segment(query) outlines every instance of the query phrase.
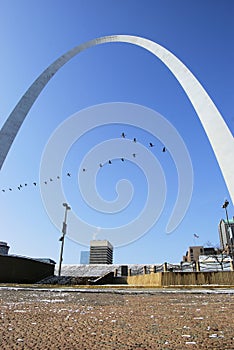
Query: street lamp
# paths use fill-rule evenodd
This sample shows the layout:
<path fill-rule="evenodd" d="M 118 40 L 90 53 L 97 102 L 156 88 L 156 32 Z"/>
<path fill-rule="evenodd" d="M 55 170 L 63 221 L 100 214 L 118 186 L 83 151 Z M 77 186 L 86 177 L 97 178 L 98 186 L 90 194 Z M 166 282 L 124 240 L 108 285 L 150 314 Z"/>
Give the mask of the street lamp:
<path fill-rule="evenodd" d="M 67 213 L 71 208 L 67 203 L 63 203 L 63 205 L 65 208 L 65 214 L 63 224 L 62 231 L 62 235 L 59 240 L 60 242 L 61 240 L 61 245 L 60 256 L 59 265 L 58 276 L 61 276 L 61 269 L 63 258 L 63 256 L 64 242 L 67 229 L 67 225 L 66 220 L 67 222 Z"/>
<path fill-rule="evenodd" d="M 233 259 L 233 243 L 232 230 L 230 224 L 228 215 L 227 208 L 229 204 L 229 201 L 227 200 L 226 199 L 222 207 L 224 209 L 225 209 L 227 225 L 228 227 L 228 247 L 230 250 L 230 254 Z"/>
<path fill-rule="evenodd" d="M 225 200 L 225 201 L 222 207 L 223 208 L 225 209 L 227 220 L 228 222 L 228 217 L 227 208 L 229 204 L 228 200 Z"/>

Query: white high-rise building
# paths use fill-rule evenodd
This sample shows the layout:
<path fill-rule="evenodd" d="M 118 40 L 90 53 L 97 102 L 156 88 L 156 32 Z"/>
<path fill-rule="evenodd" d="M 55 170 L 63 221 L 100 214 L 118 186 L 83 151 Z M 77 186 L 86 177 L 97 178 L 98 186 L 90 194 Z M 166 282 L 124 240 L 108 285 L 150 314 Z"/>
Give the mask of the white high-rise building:
<path fill-rule="evenodd" d="M 89 263 L 92 264 L 112 264 L 113 262 L 113 247 L 109 241 L 105 240 L 92 240 L 90 243 L 90 254 Z"/>

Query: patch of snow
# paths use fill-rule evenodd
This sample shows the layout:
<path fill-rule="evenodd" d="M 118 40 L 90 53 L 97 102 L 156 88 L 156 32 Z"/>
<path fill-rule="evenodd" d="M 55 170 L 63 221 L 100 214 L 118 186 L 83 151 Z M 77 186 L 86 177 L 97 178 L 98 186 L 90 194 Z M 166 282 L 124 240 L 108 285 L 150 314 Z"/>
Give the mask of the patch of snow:
<path fill-rule="evenodd" d="M 26 313 L 28 311 L 24 310 L 14 310 L 15 313 Z"/>
<path fill-rule="evenodd" d="M 65 299 L 41 299 L 43 300 L 39 300 L 37 301 L 43 302 L 52 303 L 61 302 L 65 302 Z"/>

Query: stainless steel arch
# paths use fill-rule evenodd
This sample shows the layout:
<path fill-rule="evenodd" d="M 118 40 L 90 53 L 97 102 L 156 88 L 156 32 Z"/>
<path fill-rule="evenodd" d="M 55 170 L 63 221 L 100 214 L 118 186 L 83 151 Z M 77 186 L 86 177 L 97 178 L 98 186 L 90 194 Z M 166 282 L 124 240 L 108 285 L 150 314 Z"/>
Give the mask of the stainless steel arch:
<path fill-rule="evenodd" d="M 133 44 L 144 48 L 152 53 L 162 61 L 167 66 L 177 79 L 183 88 L 191 102 L 204 128 L 214 152 L 225 181 L 233 203 L 234 203 L 234 163 L 229 159 L 234 159 L 234 140 L 232 134 L 215 105 L 204 89 L 198 81 L 185 65 L 174 55 L 168 50 L 156 43 L 147 39 L 135 36 L 123 35 L 114 35 L 99 38 L 89 41 L 72 49 L 60 57 L 47 68 L 34 82 L 26 92 L 16 106 L 4 124 L 0 132 L 0 170 L 2 166 L 15 137 L 27 114 L 30 109 L 42 90 L 57 71 L 66 63 L 77 54 L 86 49 L 93 46 L 104 43 L 117 42 L 124 42 Z"/>

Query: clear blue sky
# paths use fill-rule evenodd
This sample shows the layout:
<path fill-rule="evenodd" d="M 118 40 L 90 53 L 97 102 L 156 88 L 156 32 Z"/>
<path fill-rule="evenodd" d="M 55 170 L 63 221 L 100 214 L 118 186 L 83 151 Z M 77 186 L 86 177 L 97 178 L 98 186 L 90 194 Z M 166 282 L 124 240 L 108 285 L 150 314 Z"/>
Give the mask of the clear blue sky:
<path fill-rule="evenodd" d="M 71 115 L 93 105 L 112 102 L 130 102 L 148 107 L 159 113 L 174 126 L 184 141 L 191 157 L 194 174 L 194 186 L 190 206 L 182 222 L 172 234 L 168 235 L 164 231 L 176 198 L 177 186 L 176 172 L 168 152 L 162 155 L 160 142 L 147 132 L 131 127 L 124 128 L 128 138 L 136 137 L 146 145 L 151 141 L 157 146 L 151 150 L 164 169 L 168 190 L 164 209 L 159 219 L 149 232 L 133 243 L 115 249 L 114 263 L 144 263 L 179 262 L 189 245 L 203 245 L 208 241 L 218 244 L 218 222 L 224 215 L 222 205 L 226 197 L 230 202 L 228 215 L 233 216 L 234 212 L 226 186 L 208 139 L 190 102 L 179 84 L 163 63 L 144 50 L 129 44 L 113 43 L 92 48 L 75 57 L 56 74 L 43 91 L 29 113 L 13 145 L 0 174 L 1 226 L 0 240 L 9 242 L 11 253 L 33 257 L 50 257 L 58 262 L 60 245 L 58 240 L 61 234 L 49 219 L 42 202 L 39 187 L 32 184 L 39 181 L 40 162 L 43 150 L 54 130 Z M 229 128 L 234 133 L 233 101 L 234 97 L 234 23 L 234 4 L 232 0 L 208 0 L 186 1 L 163 0 L 141 1 L 81 0 L 60 1 L 0 0 L 0 121 L 2 125 L 22 95 L 42 71 L 61 55 L 75 46 L 98 37 L 115 34 L 125 34 L 141 36 L 157 42 L 175 54 L 191 71 L 201 83 L 218 108 Z M 111 222 L 113 227 L 133 219 L 140 207 L 144 207 L 146 184 L 142 172 L 130 162 L 124 170 L 116 163 L 99 174 L 97 180 L 98 191 L 108 200 L 113 199 L 115 182 L 122 178 L 127 178 L 132 181 L 135 188 L 134 202 L 136 206 L 129 207 L 128 213 L 111 214 L 111 218 L 90 214 L 88 206 L 82 207 L 76 177 L 83 156 L 97 143 L 120 136 L 123 129 L 121 125 L 100 128 L 78 142 L 65 161 L 62 180 L 68 201 L 77 214 L 98 227 L 105 226 Z M 89 249 L 69 239 L 65 240 L 64 263 L 79 263 L 80 251 Z M 66 170 L 72 173 L 71 179 L 66 176 Z M 28 184 L 19 191 L 17 185 Z M 194 233 L 200 237 L 194 242 Z"/>

